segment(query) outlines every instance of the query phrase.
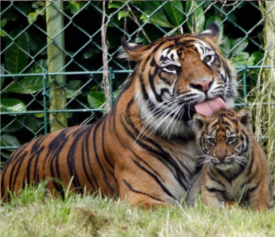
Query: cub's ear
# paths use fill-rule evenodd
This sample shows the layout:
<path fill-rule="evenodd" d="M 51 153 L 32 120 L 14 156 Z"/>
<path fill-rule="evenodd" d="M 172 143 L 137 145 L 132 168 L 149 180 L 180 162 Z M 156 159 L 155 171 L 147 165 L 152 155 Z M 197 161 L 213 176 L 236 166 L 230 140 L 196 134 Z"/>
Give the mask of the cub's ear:
<path fill-rule="evenodd" d="M 206 119 L 208 118 L 200 114 L 195 114 L 193 117 L 193 122 L 195 131 L 198 132 L 204 129 L 204 127 L 208 120 Z"/>
<path fill-rule="evenodd" d="M 127 42 L 123 37 L 121 40 L 122 46 L 122 50 L 119 56 L 117 56 L 121 59 L 127 59 L 131 61 L 135 61 L 137 62 L 141 60 L 145 50 L 146 50 L 147 46 L 139 45 L 141 44 L 131 43 Z"/>
<path fill-rule="evenodd" d="M 241 123 L 241 124 L 250 129 L 252 128 L 251 122 L 252 118 L 251 114 L 249 110 L 245 108 L 242 109 L 237 112 L 237 114 L 238 118 Z"/>
<path fill-rule="evenodd" d="M 206 27 L 205 31 L 204 31 L 200 34 L 199 35 L 200 37 L 204 37 L 209 38 L 216 43 L 218 43 L 219 36 L 220 32 L 219 26 L 215 23 L 211 23 Z"/>

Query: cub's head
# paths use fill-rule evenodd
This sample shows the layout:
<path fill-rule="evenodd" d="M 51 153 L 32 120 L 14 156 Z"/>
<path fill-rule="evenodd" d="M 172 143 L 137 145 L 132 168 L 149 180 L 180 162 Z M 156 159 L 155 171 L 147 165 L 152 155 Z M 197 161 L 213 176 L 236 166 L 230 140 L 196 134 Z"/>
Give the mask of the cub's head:
<path fill-rule="evenodd" d="M 208 117 L 196 113 L 193 118 L 197 141 L 203 152 L 206 156 L 204 162 L 206 162 L 210 165 L 215 165 L 217 169 L 224 170 L 229 170 L 243 166 L 248 162 L 248 152 L 250 152 L 251 140 L 251 115 L 247 109 L 242 109 L 237 112 L 233 110 L 221 110 Z"/>
<path fill-rule="evenodd" d="M 217 44 L 219 36 L 219 29 L 216 24 L 211 23 L 204 32 L 198 35 L 184 34 L 162 38 L 147 46 L 143 46 L 123 41 L 123 52 L 120 58 L 125 58 L 129 60 L 137 62 L 133 80 L 135 84 L 135 94 L 133 96 L 138 105 L 143 121 L 143 126 L 149 128 L 152 132 L 167 136 L 182 136 L 186 138 L 190 135 L 193 136 L 193 131 L 190 129 L 193 117 L 196 111 L 207 115 L 212 114 L 213 110 L 224 108 L 233 108 L 237 92 L 236 74 L 228 61 L 223 57 Z"/>

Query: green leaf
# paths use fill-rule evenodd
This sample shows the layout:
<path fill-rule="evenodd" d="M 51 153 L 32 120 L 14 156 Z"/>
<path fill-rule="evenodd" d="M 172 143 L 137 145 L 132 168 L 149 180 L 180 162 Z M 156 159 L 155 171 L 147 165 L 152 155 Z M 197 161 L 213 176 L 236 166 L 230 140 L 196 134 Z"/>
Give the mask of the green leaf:
<path fill-rule="evenodd" d="M 9 20 L 12 21 L 16 21 L 18 17 L 18 11 L 13 8 L 8 8 L 10 9 L 6 9 L 6 11 L 1 15 L 2 19 L 6 18 L 9 22 Z"/>
<path fill-rule="evenodd" d="M 35 1 L 37 2 L 33 2 L 31 6 L 32 6 L 32 8 L 36 9 L 40 9 L 40 10 L 45 7 L 45 2 L 43 1 Z"/>
<path fill-rule="evenodd" d="M 28 15 L 28 20 L 29 24 L 33 23 L 37 20 L 37 16 L 40 14 L 38 14 L 39 10 L 38 12 L 30 12 Z"/>
<path fill-rule="evenodd" d="M 35 32 L 30 32 L 29 35 L 29 42 L 30 50 L 36 54 L 39 53 L 41 55 L 46 55 L 47 53 L 47 48 L 45 48 L 46 44 L 46 39 L 37 34 L 33 33 Z"/>
<path fill-rule="evenodd" d="M 82 90 L 81 92 L 80 88 L 82 85 L 83 84 L 81 80 L 72 80 L 68 81 L 65 87 L 66 93 L 66 99 L 67 97 L 69 99 L 74 98 L 79 95 L 82 94 Z"/>
<path fill-rule="evenodd" d="M 205 22 L 205 17 L 204 10 L 202 6 L 202 2 L 198 1 L 187 1 L 186 4 L 186 9 L 185 13 L 189 15 L 187 24 L 189 29 L 191 33 L 198 33 L 203 31 L 204 30 Z M 199 6 L 201 7 L 198 7 Z"/>
<path fill-rule="evenodd" d="M 106 99 L 105 100 L 105 95 L 103 91 L 92 91 L 87 94 L 87 99 L 90 107 L 94 109 L 100 108 L 102 106 Z"/>
<path fill-rule="evenodd" d="M 26 110 L 26 108 L 25 103 L 20 100 L 12 98 L 3 98 L 5 99 L 1 99 L 0 106 L 0 111 L 3 112 L 16 112 L 20 113 L 21 112 L 25 112 Z"/>
<path fill-rule="evenodd" d="M 99 49 L 95 48 L 91 48 L 87 50 L 83 55 L 85 59 L 89 59 L 91 57 L 95 54 L 99 53 L 100 52 Z"/>
<path fill-rule="evenodd" d="M 234 48 L 232 52 L 232 55 L 233 57 L 236 56 L 245 50 L 248 45 L 248 41 L 247 39 L 243 40 L 243 38 L 239 38 L 235 40 L 232 43 L 232 47 Z"/>
<path fill-rule="evenodd" d="M 3 38 L 4 37 L 8 34 L 7 33 L 5 30 L 1 29 L 0 30 L 0 34 Z"/>
<path fill-rule="evenodd" d="M 86 3 L 87 2 L 76 1 L 71 2 L 68 6 L 68 9 L 69 7 L 71 13 L 74 15 L 79 12 Z"/>
<path fill-rule="evenodd" d="M 77 89 L 83 85 L 81 84 L 83 84 L 81 80 L 71 80 L 69 81 L 68 81 L 66 85 L 68 88 Z"/>
<path fill-rule="evenodd" d="M 66 112 L 65 115 L 67 119 L 68 117 L 68 119 L 73 117 L 73 113 L 71 112 Z"/>
<path fill-rule="evenodd" d="M 1 152 L 1 156 L 7 159 L 8 159 L 11 154 L 11 152 L 7 152 L 6 150 L 2 149 Z M 1 160 L 1 164 L 0 162 L 1 167 L 3 167 L 6 161 L 5 160 Z"/>
<path fill-rule="evenodd" d="M 5 27 L 6 23 L 7 23 L 7 19 L 5 18 L 3 19 L 2 19 L 0 23 L 1 27 L 1 28 Z"/>
<path fill-rule="evenodd" d="M 148 21 L 158 26 L 163 27 L 169 28 L 173 28 L 173 26 L 168 20 L 163 9 L 161 8 L 160 7 L 160 2 L 158 1 L 144 1 L 143 0 L 142 5 L 144 12 L 141 17 L 141 18 L 144 22 Z M 154 13 L 152 16 L 151 14 L 154 12 Z M 155 10 L 158 9 L 157 11 Z"/>
<path fill-rule="evenodd" d="M 223 36 L 222 40 L 221 41 L 221 47 L 225 56 L 226 56 L 227 58 L 230 53 L 231 47 L 232 49 L 231 44 L 232 40 L 226 36 Z"/>
<path fill-rule="evenodd" d="M 29 57 L 28 55 L 29 53 L 29 37 L 27 33 L 23 31 L 22 35 L 20 30 L 15 30 L 10 33 L 10 37 L 14 40 L 12 40 L 8 37 L 6 37 L 6 46 L 7 50 L 5 51 L 4 56 L 5 63 L 7 70 L 11 73 L 20 73 L 27 65 Z M 19 37 L 16 36 L 20 34 L 21 34 Z"/>
<path fill-rule="evenodd" d="M 9 147 L 19 147 L 21 145 L 17 138 L 14 136 L 10 134 L 3 134 L 5 135 L 1 136 L 1 146 L 2 148 Z"/>
<path fill-rule="evenodd" d="M 118 20 L 122 20 L 121 19 L 129 16 L 129 11 L 127 11 L 121 10 L 120 12 L 119 10 L 118 16 Z"/>
<path fill-rule="evenodd" d="M 123 1 L 109 1 L 108 5 L 108 9 L 112 9 L 113 8 L 118 9 L 122 7 L 124 4 L 125 6 L 125 2 Z"/>
<path fill-rule="evenodd" d="M 34 93 L 43 89 L 43 77 L 41 76 L 32 76 L 28 77 L 26 76 L 25 78 L 18 81 L 14 81 L 13 84 L 4 92 L 12 92 L 22 94 L 29 94 Z M 45 60 L 41 60 L 34 64 L 28 71 L 28 73 L 42 73 L 43 69 L 41 67 L 45 68 L 46 66 L 46 62 Z M 50 86 L 49 85 L 49 79 L 47 76 L 46 81 L 46 87 Z"/>
<path fill-rule="evenodd" d="M 37 113 L 33 114 L 36 118 L 43 118 L 45 114 L 43 113 Z"/>
<path fill-rule="evenodd" d="M 242 52 L 236 56 L 232 59 L 232 63 L 233 67 L 238 66 L 248 65 L 249 53 L 245 52 Z"/>
<path fill-rule="evenodd" d="M 121 26 L 125 23 L 122 21 L 118 20 L 118 18 L 114 17 L 113 17 L 111 21 L 108 22 L 108 27 L 116 27 Z"/>
<path fill-rule="evenodd" d="M 171 2 L 169 1 L 164 5 L 164 9 L 167 14 L 169 17 L 169 18 L 175 27 L 181 25 L 179 24 L 183 23 L 184 17 L 183 10 L 183 6 L 181 1 L 175 1 Z"/>
<path fill-rule="evenodd" d="M 25 13 L 26 16 L 31 10 L 31 3 L 32 5 L 31 1 L 24 1 L 26 2 L 22 1 L 17 1 L 16 7 L 20 10 L 18 11 Z"/>
<path fill-rule="evenodd" d="M 66 94 L 66 98 L 71 99 L 76 97 L 81 94 L 82 94 L 82 91 L 78 89 L 75 89 L 69 88 L 65 86 Z"/>
<path fill-rule="evenodd" d="M 260 65 L 258 64 L 262 63 L 263 57 L 264 57 L 264 53 L 259 51 L 254 51 L 256 52 L 253 52 L 249 58 L 249 61 L 254 63 L 251 65 Z"/>
<path fill-rule="evenodd" d="M 22 129 L 24 125 L 26 116 L 18 116 L 11 120 L 10 116 L 3 116 L 2 119 L 1 123 L 2 133 L 11 133 L 16 132 Z"/>
<path fill-rule="evenodd" d="M 38 77 L 31 76 L 33 77 L 26 77 L 23 79 L 19 81 L 15 81 L 6 91 L 7 92 L 12 92 L 22 94 L 30 94 L 34 93 L 43 89 L 43 78 L 40 76 L 36 76 Z M 49 84 L 49 81 L 47 79 L 46 86 L 46 88 Z"/>
<path fill-rule="evenodd" d="M 27 115 L 25 123 L 25 126 L 28 127 L 31 131 L 36 132 L 41 128 L 42 125 L 43 127 L 44 122 L 41 120 L 30 114 L 28 115 Z"/>

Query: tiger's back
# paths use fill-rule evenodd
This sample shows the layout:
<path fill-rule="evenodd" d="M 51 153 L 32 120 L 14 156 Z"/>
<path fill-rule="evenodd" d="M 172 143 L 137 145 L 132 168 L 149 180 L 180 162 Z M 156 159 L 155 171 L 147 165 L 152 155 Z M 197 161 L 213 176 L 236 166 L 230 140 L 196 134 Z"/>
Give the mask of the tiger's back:
<path fill-rule="evenodd" d="M 63 188 L 59 181 L 67 185 L 72 181 L 70 188 L 79 192 L 85 189 L 91 192 L 99 191 L 104 195 L 110 196 L 117 195 L 123 200 L 127 199 L 133 205 L 141 204 L 147 207 L 178 203 L 185 196 L 187 202 L 194 202 L 193 197 L 188 195 L 198 171 L 197 157 L 201 155 L 201 151 L 196 144 L 194 132 L 190 125 L 196 110 L 196 105 L 201 104 L 206 101 L 212 101 L 222 107 L 232 108 L 237 94 L 236 74 L 227 59 L 223 57 L 218 47 L 219 30 L 217 25 L 211 23 L 207 30 L 198 35 L 185 34 L 163 38 L 149 45 L 143 46 L 122 41 L 124 52 L 121 56 L 137 63 L 136 68 L 128 80 L 110 112 L 94 125 L 72 127 L 41 137 L 18 149 L 11 155 L 1 173 L 1 196 L 9 190 L 15 193 L 26 184 L 41 182 L 46 179 L 55 178 L 47 186 L 50 191 L 56 190 L 62 193 Z"/>
<path fill-rule="evenodd" d="M 214 207 L 221 207 L 232 202 L 236 202 L 242 205 L 248 205 L 255 210 L 260 210 L 268 208 L 272 201 L 271 194 L 271 188 L 268 163 L 267 158 L 263 150 L 252 134 L 251 121 L 251 115 L 247 109 L 243 109 L 237 112 L 233 110 L 222 110 L 213 114 L 212 116 L 206 117 L 198 114 L 194 116 L 197 132 L 197 139 L 205 154 L 203 173 L 203 181 L 202 200 L 206 205 Z"/>

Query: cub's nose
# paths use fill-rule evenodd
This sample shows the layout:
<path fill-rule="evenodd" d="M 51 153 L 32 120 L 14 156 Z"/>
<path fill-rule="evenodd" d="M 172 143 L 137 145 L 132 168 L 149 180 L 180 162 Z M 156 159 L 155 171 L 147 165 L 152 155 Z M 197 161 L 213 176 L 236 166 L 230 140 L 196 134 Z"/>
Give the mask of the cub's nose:
<path fill-rule="evenodd" d="M 216 151 L 215 153 L 215 157 L 222 162 L 226 159 L 227 155 L 228 154 L 224 151 Z"/>
<path fill-rule="evenodd" d="M 203 92 L 207 92 L 210 88 L 213 83 L 213 79 L 202 79 L 200 80 L 199 80 L 193 83 L 190 83 L 190 87 L 198 90 Z"/>

